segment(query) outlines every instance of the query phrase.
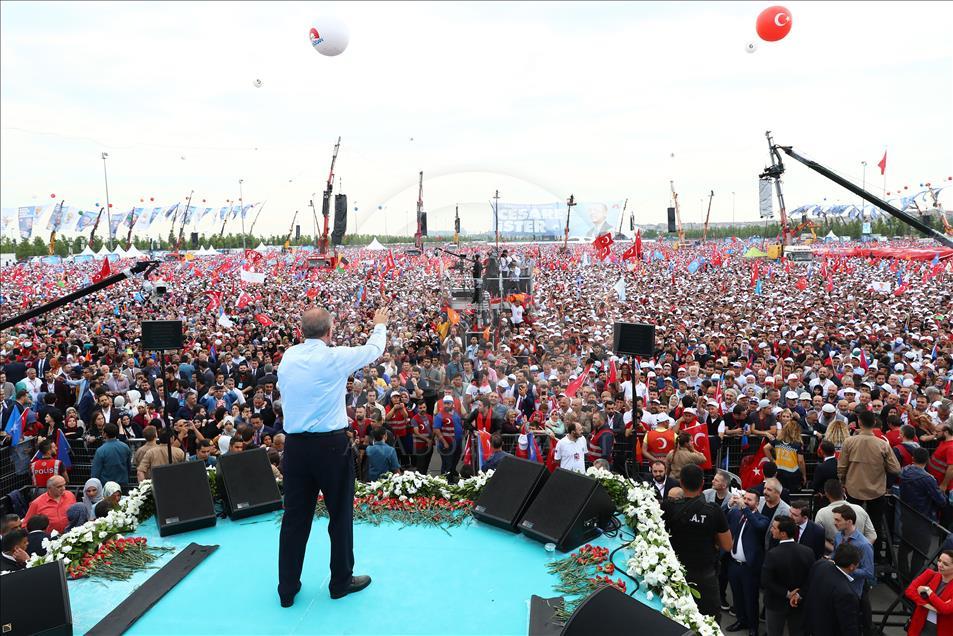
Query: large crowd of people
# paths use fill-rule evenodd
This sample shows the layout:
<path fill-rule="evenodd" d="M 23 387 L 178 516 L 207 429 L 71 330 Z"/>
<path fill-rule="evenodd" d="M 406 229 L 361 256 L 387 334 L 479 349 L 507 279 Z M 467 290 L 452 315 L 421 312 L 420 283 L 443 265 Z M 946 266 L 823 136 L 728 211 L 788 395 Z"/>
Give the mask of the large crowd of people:
<path fill-rule="evenodd" d="M 151 287 L 135 277 L 6 331 L 0 341 L 1 445 L 28 445 L 34 498 L 19 530 L 3 528 L 2 567 L 21 567 L 34 534 L 79 525 L 161 464 L 197 460 L 211 466 L 221 454 L 265 448 L 279 479 L 284 445 L 282 401 L 277 382 L 285 349 L 300 341 L 299 318 L 307 306 L 323 306 L 335 317 L 335 344 L 362 344 L 370 334 L 374 307 L 389 307 L 388 341 L 384 356 L 349 379 L 346 405 L 361 480 L 399 471 L 439 472 L 451 478 L 496 466 L 509 453 L 579 472 L 594 464 L 648 482 L 659 491 L 674 545 L 707 614 L 731 611 L 737 619 L 726 630 L 758 633 L 762 607 L 768 634 L 871 633 L 869 593 L 888 545 L 888 492 L 899 499 L 905 539 L 899 547 L 900 571 L 911 584 L 912 634 L 953 634 L 953 551 L 930 560 L 940 547 L 930 533 L 908 530 L 934 521 L 949 528 L 953 519 L 953 272 L 946 262 L 890 260 L 818 252 L 812 264 L 744 258 L 746 245 L 736 240 L 678 249 L 646 241 L 641 258 L 598 257 L 589 246 L 508 245 L 498 260 L 486 261 L 488 246 L 452 248 L 461 255 L 344 249 L 331 267 L 318 267 L 307 253 L 256 252 L 167 260 L 149 275 Z M 23 263 L 2 269 L 0 314 L 5 319 L 81 286 L 100 271 L 101 262 L 54 265 Z M 612 330 L 615 322 L 653 323 L 657 331 L 654 356 L 615 355 Z M 184 346 L 176 351 L 144 351 L 140 324 L 153 319 L 183 320 Z M 76 500 L 59 446 L 89 451 L 91 477 Z M 475 274 L 486 303 L 462 308 L 452 289 L 473 289 Z M 754 470 L 751 488 L 737 490 L 743 466 Z M 263 283 L 250 282 L 243 269 L 266 275 Z M 168 285 L 166 294 L 154 294 L 156 280 Z"/>

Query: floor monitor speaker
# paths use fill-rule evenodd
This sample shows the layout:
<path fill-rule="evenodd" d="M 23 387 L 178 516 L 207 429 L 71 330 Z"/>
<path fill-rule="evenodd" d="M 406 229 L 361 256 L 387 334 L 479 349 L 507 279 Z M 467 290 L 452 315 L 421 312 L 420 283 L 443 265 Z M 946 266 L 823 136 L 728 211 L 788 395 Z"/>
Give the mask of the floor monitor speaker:
<path fill-rule="evenodd" d="M 518 527 L 523 534 L 545 543 L 553 542 L 561 552 L 568 552 L 597 536 L 605 528 L 615 511 L 615 507 L 607 492 L 595 479 L 582 474 L 558 468 L 548 479 L 519 522 Z"/>
<path fill-rule="evenodd" d="M 159 466 L 152 470 L 152 485 L 156 509 L 156 516 L 160 536 L 166 536 L 201 528 L 215 526 L 216 518 L 205 462 L 193 461 Z"/>
<path fill-rule="evenodd" d="M 6 573 L 0 577 L 0 632 L 5 636 L 28 636 L 37 634 L 45 636 L 69 636 L 73 634 L 72 619 L 65 568 L 62 562 L 58 560 L 23 570 Z"/>
<path fill-rule="evenodd" d="M 282 500 L 265 448 L 260 448 L 248 451 L 223 455 L 218 459 L 217 474 L 221 478 L 219 491 L 225 502 L 226 513 L 233 520 L 281 509 Z"/>
<path fill-rule="evenodd" d="M 612 586 L 606 586 L 598 589 L 581 602 L 565 624 L 560 636 L 588 636 L 592 634 L 623 635 L 638 633 L 651 634 L 655 636 L 691 636 L 694 632 Z"/>
<path fill-rule="evenodd" d="M 519 532 L 517 524 L 546 481 L 549 474 L 544 464 L 512 456 L 505 456 L 488 481 L 474 507 L 473 514 L 479 520 L 513 532 Z"/>

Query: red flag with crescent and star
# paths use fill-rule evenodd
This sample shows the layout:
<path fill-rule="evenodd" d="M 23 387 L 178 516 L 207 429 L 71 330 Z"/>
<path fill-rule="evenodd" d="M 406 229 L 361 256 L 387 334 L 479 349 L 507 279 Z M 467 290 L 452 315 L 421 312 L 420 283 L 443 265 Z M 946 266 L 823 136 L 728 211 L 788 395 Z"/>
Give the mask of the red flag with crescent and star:
<path fill-rule="evenodd" d="M 588 378 L 589 372 L 592 366 L 590 363 L 586 368 L 577 378 L 568 384 L 564 394 L 570 398 L 574 397 L 576 393 L 583 385 Z"/>
<path fill-rule="evenodd" d="M 609 255 L 611 246 L 614 242 L 610 232 L 607 232 L 596 237 L 592 244 L 595 248 L 599 258 L 604 260 Z"/>
<path fill-rule="evenodd" d="M 749 489 L 764 481 L 764 476 L 762 468 L 763 464 L 770 460 L 760 451 L 754 454 L 743 457 L 739 470 L 743 489 Z"/>
<path fill-rule="evenodd" d="M 887 158 L 887 153 L 886 148 L 883 157 L 877 165 L 880 170 L 880 174 L 883 176 L 885 173 Z"/>
<path fill-rule="evenodd" d="M 703 453 L 706 458 L 706 462 L 701 467 L 706 470 L 711 469 L 713 465 L 707 427 L 708 426 L 698 421 L 695 425 L 684 428 L 681 432 L 689 434 L 692 438 L 692 442 L 696 451 Z"/>

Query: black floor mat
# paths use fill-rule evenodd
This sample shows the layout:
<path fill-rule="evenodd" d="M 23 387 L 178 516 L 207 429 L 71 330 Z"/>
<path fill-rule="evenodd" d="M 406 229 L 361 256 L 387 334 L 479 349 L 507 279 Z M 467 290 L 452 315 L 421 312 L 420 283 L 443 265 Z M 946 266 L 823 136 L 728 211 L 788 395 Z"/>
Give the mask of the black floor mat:
<path fill-rule="evenodd" d="M 208 556 L 217 549 L 218 545 L 208 546 L 191 543 L 154 574 L 88 632 L 87 636 L 101 636 L 122 634 L 127 630 L 171 589 Z"/>

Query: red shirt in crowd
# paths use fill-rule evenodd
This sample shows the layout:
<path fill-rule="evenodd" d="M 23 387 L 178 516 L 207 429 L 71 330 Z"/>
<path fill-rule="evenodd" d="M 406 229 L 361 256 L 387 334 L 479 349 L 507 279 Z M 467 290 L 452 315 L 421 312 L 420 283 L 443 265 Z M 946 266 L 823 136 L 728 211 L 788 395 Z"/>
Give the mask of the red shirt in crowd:
<path fill-rule="evenodd" d="M 49 520 L 47 534 L 55 530 L 62 534 L 66 529 L 68 525 L 67 511 L 69 507 L 76 503 L 75 497 L 70 491 L 65 491 L 58 501 L 51 498 L 48 493 L 44 493 L 32 501 L 23 522 L 25 528 L 30 518 L 38 514 L 45 514 Z"/>

